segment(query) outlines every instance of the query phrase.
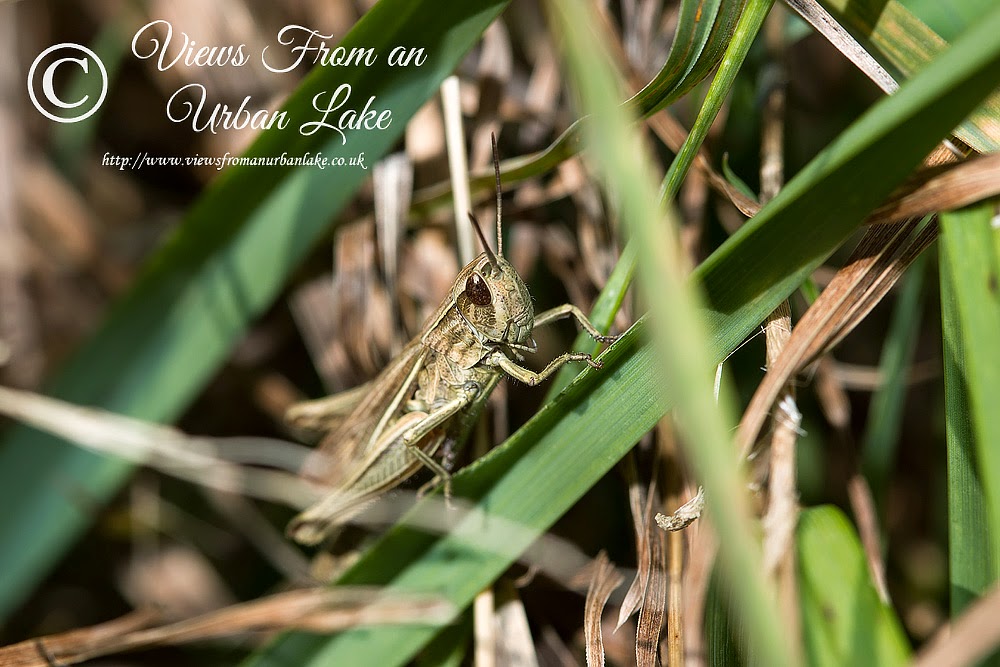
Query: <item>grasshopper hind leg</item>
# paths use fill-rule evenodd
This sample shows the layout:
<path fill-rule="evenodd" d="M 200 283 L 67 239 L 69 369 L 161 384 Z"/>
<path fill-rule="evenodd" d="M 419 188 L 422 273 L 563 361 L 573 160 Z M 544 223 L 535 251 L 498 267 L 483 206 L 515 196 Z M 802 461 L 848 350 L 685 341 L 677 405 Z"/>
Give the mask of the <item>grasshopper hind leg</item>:
<path fill-rule="evenodd" d="M 439 486 L 443 487 L 446 503 L 451 499 L 451 475 L 448 470 L 420 447 L 420 441 L 434 430 L 451 419 L 469 405 L 481 390 L 479 383 L 470 381 L 463 384 L 456 392 L 456 396 L 438 407 L 423 420 L 408 430 L 403 434 L 402 441 L 410 453 L 434 474 L 434 478 L 418 489 L 418 497 L 423 495 Z"/>

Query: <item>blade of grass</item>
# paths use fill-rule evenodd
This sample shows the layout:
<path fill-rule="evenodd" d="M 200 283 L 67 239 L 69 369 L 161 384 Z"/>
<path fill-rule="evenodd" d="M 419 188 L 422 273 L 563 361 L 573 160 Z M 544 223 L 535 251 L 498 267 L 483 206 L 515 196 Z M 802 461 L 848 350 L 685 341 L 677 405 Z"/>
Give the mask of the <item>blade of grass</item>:
<path fill-rule="evenodd" d="M 710 0 L 703 2 L 682 2 L 679 7 L 674 40 L 666 62 L 654 78 L 627 103 L 634 106 L 636 115 L 647 116 L 667 107 L 699 83 L 718 63 L 725 51 L 725 46 L 741 13 L 742 3 L 719 0 Z"/>
<path fill-rule="evenodd" d="M 745 625 L 731 613 L 731 592 L 726 586 L 717 566 L 712 573 L 706 597 L 704 628 L 705 636 L 705 649 L 708 655 L 708 664 L 714 667 L 739 667 L 756 664 L 739 650 L 741 646 L 745 646 L 747 630 Z"/>
<path fill-rule="evenodd" d="M 952 617 L 956 616 L 1000 578 L 997 522 L 1000 518 L 1000 456 L 995 444 L 1000 441 L 1000 425 L 992 415 L 1000 398 L 1000 357 L 994 340 L 1000 327 L 1000 300 L 997 283 L 1000 272 L 1000 233 L 991 225 L 992 205 L 988 203 L 958 212 L 942 214 L 940 248 L 943 337 L 944 341 L 949 493 L 949 539 Z"/>
<path fill-rule="evenodd" d="M 754 3 L 744 11 L 732 32 L 717 72 L 711 84 L 691 130 L 667 171 L 660 192 L 661 202 L 673 201 L 681 186 L 723 105 L 767 14 L 767 8 Z M 626 246 L 610 278 L 592 308 L 593 322 L 599 327 L 605 323 L 609 327 L 623 300 L 635 270 L 637 248 L 631 243 Z M 560 391 L 572 380 L 574 371 L 567 368 L 560 371 L 550 389 L 549 399 Z M 598 348 L 590 338 L 582 333 L 575 342 L 574 350 L 595 353 Z"/>
<path fill-rule="evenodd" d="M 817 667 L 847 665 L 902 665 L 908 661 L 910 649 L 898 619 L 890 606 L 883 605 L 870 579 L 864 553 L 855 531 L 843 514 L 834 507 L 820 507 L 807 510 L 800 515 L 796 539 L 800 577 L 800 596 L 807 664 Z"/>
<path fill-rule="evenodd" d="M 549 403 L 503 445 L 453 477 L 454 495 L 476 502 L 483 513 L 457 521 L 445 536 L 428 535 L 406 522 L 420 517 L 425 505 L 418 505 L 360 558 L 338 583 L 382 583 L 394 589 L 442 593 L 458 607 L 467 606 L 476 594 L 496 578 L 631 448 L 638 438 L 661 418 L 670 404 L 663 391 L 686 391 L 660 375 L 651 344 L 641 342 L 646 327 L 642 321 L 603 355 L 604 369 L 584 372 L 555 401 Z M 902 88 L 897 96 L 882 101 L 850 128 L 694 273 L 704 286 L 710 320 L 706 343 L 715 362 L 737 346 L 822 260 L 849 237 L 866 214 L 880 202 L 960 119 L 1000 83 L 1000 44 L 989 36 L 1000 30 L 1000 8 L 956 42 L 956 47 Z M 283 636 L 251 658 L 246 665 L 402 664 L 437 634 L 434 628 L 385 628 L 376 630 L 355 630 L 329 638 L 297 634 Z"/>
<path fill-rule="evenodd" d="M 781 635 L 777 611 L 763 583 L 760 547 L 753 533 L 754 522 L 748 510 L 751 504 L 746 497 L 746 481 L 739 471 L 730 432 L 735 422 L 734 398 L 725 390 L 714 400 L 711 369 L 714 360 L 706 348 L 707 335 L 699 312 L 698 299 L 685 281 L 682 254 L 677 238 L 679 223 L 673 210 L 661 208 L 655 186 L 647 176 L 655 172 L 639 136 L 629 129 L 634 120 L 614 103 L 614 92 L 621 84 L 607 54 L 596 46 L 603 42 L 592 18 L 588 24 L 586 12 L 555 0 L 550 12 L 566 46 L 568 65 L 584 111 L 591 113 L 594 122 L 585 125 L 585 136 L 598 172 L 639 247 L 639 276 L 651 310 L 652 333 L 664 375 L 686 391 L 673 393 L 686 455 L 703 481 L 709 510 L 721 536 L 720 556 L 754 651 L 766 665 L 792 665 Z M 771 0 L 750 0 L 741 20 L 763 20 L 771 6 Z"/>
<path fill-rule="evenodd" d="M 333 176 L 326 169 L 238 166 L 224 171 L 192 208 L 174 235 L 148 263 L 134 287 L 115 307 L 100 330 L 76 354 L 46 390 L 57 397 L 155 421 L 171 421 L 180 414 L 222 362 L 251 319 L 272 303 L 286 279 L 369 172 L 344 166 Z M 341 44 L 376 49 L 381 57 L 371 68 L 315 68 L 284 106 L 295 122 L 285 131 L 275 129 L 262 134 L 246 154 L 256 156 L 317 154 L 348 159 L 363 151 L 370 163 L 386 153 L 400 135 L 408 118 L 429 98 L 507 1 L 475 0 L 442 6 L 432 0 L 383 0 L 362 18 Z M 0 619 L 12 611 L 87 525 L 93 510 L 119 487 L 131 468 L 119 460 L 97 456 L 23 427 L 8 433 L 0 447 L 0 501 L 10 509 L 0 517 Z M 393 122 L 386 131 L 348 131 L 345 145 L 334 132 L 300 135 L 297 123 L 318 119 L 311 100 L 321 91 L 332 91 L 345 82 L 354 86 L 349 107 L 375 95 L 380 106 L 392 110 Z M 423 44 L 428 60 L 419 68 L 388 67 L 385 57 L 394 45 Z"/>
<path fill-rule="evenodd" d="M 71 123 L 60 123 L 53 131 L 53 159 L 63 173 L 74 181 L 78 181 L 84 168 L 83 159 L 89 154 L 87 150 L 92 143 L 103 114 L 103 109 L 83 121 Z M 90 45 L 107 70 L 109 87 L 115 82 L 128 49 L 128 41 L 123 35 L 122 27 L 117 21 L 104 26 Z M 96 98 L 100 95 L 97 80 L 81 70 L 74 73 L 67 96 L 68 99 L 81 99 L 86 94 L 92 95 Z"/>

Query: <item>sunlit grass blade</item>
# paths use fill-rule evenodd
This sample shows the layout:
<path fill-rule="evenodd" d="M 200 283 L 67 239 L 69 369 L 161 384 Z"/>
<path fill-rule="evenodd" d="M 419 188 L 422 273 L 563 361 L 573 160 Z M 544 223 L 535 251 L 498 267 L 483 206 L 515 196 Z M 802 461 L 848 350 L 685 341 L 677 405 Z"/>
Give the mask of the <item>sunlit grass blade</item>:
<path fill-rule="evenodd" d="M 591 114 L 594 122 L 586 126 L 586 143 L 591 150 L 597 172 L 638 247 L 638 271 L 645 299 L 650 303 L 652 336 L 664 377 L 686 390 L 671 393 L 685 445 L 684 453 L 705 485 L 707 504 L 717 528 L 726 539 L 721 542 L 720 557 L 734 591 L 735 607 L 746 626 L 751 649 L 768 665 L 790 665 L 792 661 L 781 638 L 778 614 L 763 584 L 760 549 L 753 532 L 754 522 L 749 512 L 746 485 L 734 456 L 731 431 L 736 419 L 733 397 L 723 390 L 716 402 L 710 370 L 715 360 L 709 352 L 697 298 L 685 280 L 683 255 L 678 240 L 679 220 L 673 211 L 662 207 L 656 185 L 648 179 L 653 170 L 639 135 L 629 129 L 634 121 L 613 102 L 617 75 L 607 55 L 593 45 L 601 43 L 600 33 L 586 21 L 586 14 L 564 2 L 554 1 L 550 13 L 566 44 L 566 57 L 583 110 Z M 767 15 L 770 0 L 750 0 L 743 18 Z"/>
<path fill-rule="evenodd" d="M 770 8 L 770 3 L 750 3 L 733 29 L 717 72 L 710 85 L 692 128 L 668 169 L 661 188 L 660 197 L 665 201 L 672 200 L 677 194 L 696 157 L 732 88 L 734 82 Z M 598 297 L 592 309 L 593 321 L 599 326 L 603 323 L 610 325 L 620 306 L 634 274 L 637 250 L 634 244 L 629 244 L 624 250 L 612 275 Z M 559 374 L 550 390 L 549 398 L 562 390 L 573 377 L 573 369 L 563 369 Z M 593 352 L 597 349 L 591 340 L 582 333 L 575 342 L 574 350 Z M 723 19 L 731 20 L 727 11 Z"/>
<path fill-rule="evenodd" d="M 796 538 L 802 620 L 807 663 L 813 667 L 838 667 L 842 665 L 903 665 L 908 661 L 910 649 L 897 617 L 891 607 L 883 605 L 871 580 L 864 553 L 856 533 L 844 515 L 834 507 L 820 507 L 807 510 L 800 515 Z"/>
<path fill-rule="evenodd" d="M 993 205 L 988 203 L 957 212 L 942 214 L 940 239 L 942 311 L 944 341 L 949 493 L 949 539 L 952 616 L 956 615 L 1000 578 L 998 539 L 1000 514 L 1000 424 L 995 417 L 996 406 L 1000 403 L 1000 351 L 996 344 L 996 332 L 1000 330 L 1000 295 L 996 286 L 1000 269 L 1000 233 L 991 223 Z"/>

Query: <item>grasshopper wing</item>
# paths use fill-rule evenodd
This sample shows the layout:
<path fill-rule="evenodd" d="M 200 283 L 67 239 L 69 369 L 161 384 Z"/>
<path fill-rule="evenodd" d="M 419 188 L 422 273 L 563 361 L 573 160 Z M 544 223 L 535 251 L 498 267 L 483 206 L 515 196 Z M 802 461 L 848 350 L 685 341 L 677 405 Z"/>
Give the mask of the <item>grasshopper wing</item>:
<path fill-rule="evenodd" d="M 371 449 L 379 440 L 380 435 L 401 413 L 408 398 L 413 395 L 418 375 L 429 350 L 414 338 L 368 386 L 368 392 L 337 428 L 324 437 L 314 452 L 307 460 L 302 471 L 303 476 L 336 488 L 345 489 L 364 473 L 363 467 L 366 460 L 370 459 Z"/>
<path fill-rule="evenodd" d="M 360 385 L 337 394 L 318 399 L 299 402 L 288 408 L 283 417 L 284 421 L 301 439 L 317 442 L 325 435 L 337 429 L 371 390 L 371 381 Z"/>
<path fill-rule="evenodd" d="M 396 475 L 382 475 L 376 463 L 390 446 L 411 425 L 426 417 L 422 412 L 405 412 L 406 402 L 415 392 L 418 377 L 429 350 L 416 338 L 369 384 L 370 390 L 357 404 L 341 425 L 326 436 L 304 465 L 302 475 L 332 488 L 328 495 L 293 519 L 288 528 L 288 534 L 298 541 L 307 544 L 317 544 L 341 524 L 361 509 L 382 489 L 390 487 L 404 477 L 410 461 L 398 462 L 392 468 Z M 397 457 L 407 452 L 396 447 L 392 453 Z"/>

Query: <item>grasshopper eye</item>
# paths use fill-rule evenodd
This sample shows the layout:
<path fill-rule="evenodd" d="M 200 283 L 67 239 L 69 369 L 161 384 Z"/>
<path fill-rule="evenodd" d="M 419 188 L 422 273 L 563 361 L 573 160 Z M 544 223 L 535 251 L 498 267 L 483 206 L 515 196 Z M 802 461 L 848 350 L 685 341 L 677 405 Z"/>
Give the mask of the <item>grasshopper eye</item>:
<path fill-rule="evenodd" d="M 465 293 L 472 302 L 474 304 L 478 306 L 485 306 L 490 304 L 492 300 L 492 294 L 484 279 L 478 273 L 474 273 L 466 280 Z"/>

